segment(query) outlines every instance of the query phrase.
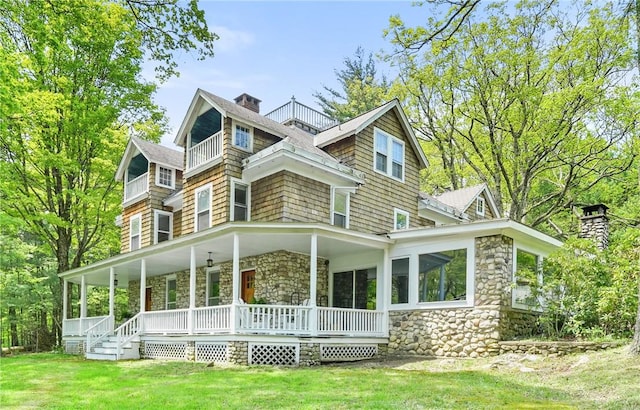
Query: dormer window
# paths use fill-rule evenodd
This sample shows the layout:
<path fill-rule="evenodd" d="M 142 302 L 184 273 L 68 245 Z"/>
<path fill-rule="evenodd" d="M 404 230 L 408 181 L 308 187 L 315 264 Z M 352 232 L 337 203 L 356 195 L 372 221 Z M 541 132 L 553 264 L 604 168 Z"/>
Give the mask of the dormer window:
<path fill-rule="evenodd" d="M 404 180 L 404 142 L 385 132 L 376 128 L 374 130 L 374 169 L 378 172 L 403 182 Z"/>
<path fill-rule="evenodd" d="M 484 216 L 485 214 L 485 202 L 484 198 L 480 197 L 478 197 L 476 203 L 476 214 L 479 216 Z"/>
<path fill-rule="evenodd" d="M 174 169 L 161 166 L 157 166 L 156 177 L 156 184 L 159 186 L 171 189 L 175 189 L 175 171 Z"/>
<path fill-rule="evenodd" d="M 233 134 L 232 138 L 234 146 L 246 151 L 252 152 L 252 143 L 253 135 L 252 128 L 245 124 L 234 121 L 233 130 Z"/>

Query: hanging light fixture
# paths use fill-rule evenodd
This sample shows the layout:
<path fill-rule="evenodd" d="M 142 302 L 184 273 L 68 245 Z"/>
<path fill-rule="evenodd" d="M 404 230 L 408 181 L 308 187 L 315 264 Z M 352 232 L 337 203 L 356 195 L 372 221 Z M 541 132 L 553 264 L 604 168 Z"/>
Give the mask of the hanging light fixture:
<path fill-rule="evenodd" d="M 114 287 L 117 287 L 118 286 L 118 282 L 117 275 L 114 275 Z"/>
<path fill-rule="evenodd" d="M 209 257 L 206 261 L 207 263 L 207 267 L 211 268 L 211 267 L 215 266 L 213 264 L 214 262 L 211 255 L 212 253 L 213 252 L 208 252 Z"/>

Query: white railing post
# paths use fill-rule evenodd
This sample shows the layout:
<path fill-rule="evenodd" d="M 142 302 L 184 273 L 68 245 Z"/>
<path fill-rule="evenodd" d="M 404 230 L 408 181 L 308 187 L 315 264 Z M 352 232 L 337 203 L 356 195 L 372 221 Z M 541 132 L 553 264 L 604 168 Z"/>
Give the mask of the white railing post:
<path fill-rule="evenodd" d="M 191 245 L 190 250 L 190 273 L 189 306 L 187 322 L 188 330 L 188 334 L 193 334 L 194 324 L 194 310 L 196 306 L 196 254 L 195 247 Z"/>
<path fill-rule="evenodd" d="M 309 321 L 309 329 L 312 336 L 316 336 L 318 333 L 317 322 L 318 324 L 317 295 L 317 233 L 313 232 L 311 236 L 310 251 L 310 276 L 309 305 L 311 309 Z"/>
<path fill-rule="evenodd" d="M 68 318 L 68 283 L 67 279 L 64 279 L 63 282 L 63 313 L 62 311 L 63 327 L 64 327 L 64 323 Z M 63 335 L 64 333 L 64 329 L 63 330 Z"/>
<path fill-rule="evenodd" d="M 146 259 L 141 259 L 140 282 L 140 304 L 139 302 L 140 307 L 139 312 L 141 313 L 145 312 L 146 308 L 145 303 L 146 305 Z"/>
<path fill-rule="evenodd" d="M 109 315 L 114 317 L 115 313 L 115 300 L 114 302 L 115 296 L 115 271 L 113 267 L 110 267 L 109 284 Z"/>

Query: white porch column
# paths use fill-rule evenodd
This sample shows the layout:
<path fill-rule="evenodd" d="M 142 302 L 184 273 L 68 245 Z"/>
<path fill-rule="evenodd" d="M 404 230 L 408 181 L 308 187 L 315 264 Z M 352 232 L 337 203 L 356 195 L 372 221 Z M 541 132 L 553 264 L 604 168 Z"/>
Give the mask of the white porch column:
<path fill-rule="evenodd" d="M 112 266 L 110 269 L 109 282 L 109 316 L 114 316 L 115 314 L 115 300 L 114 302 L 115 294 L 115 270 Z"/>
<path fill-rule="evenodd" d="M 238 233 L 233 233 L 233 245 L 232 268 L 232 304 L 230 312 L 231 333 L 235 334 L 240 325 L 239 305 L 240 293 L 240 269 L 239 258 L 240 260 L 239 238 Z"/>
<path fill-rule="evenodd" d="M 195 247 L 191 245 L 190 250 L 190 277 L 189 300 L 188 323 L 188 333 L 193 335 L 194 323 L 194 312 L 193 310 L 196 306 L 196 254 Z"/>
<path fill-rule="evenodd" d="M 80 300 L 81 304 L 80 309 L 80 318 L 85 318 L 87 315 L 87 291 L 86 280 L 84 275 L 82 275 L 81 280 L 81 291 Z"/>
<path fill-rule="evenodd" d="M 378 299 L 378 310 L 382 310 L 384 312 L 383 319 L 382 328 L 386 336 L 388 336 L 389 328 L 389 308 L 391 301 L 392 280 L 391 275 L 391 261 L 389 255 L 389 250 L 387 246 L 383 253 L 383 261 L 382 265 L 383 269 L 382 274 L 382 292 L 379 293 L 382 295 L 382 300 Z"/>
<path fill-rule="evenodd" d="M 146 308 L 145 304 L 146 300 L 146 259 L 141 259 L 140 282 L 140 310 L 139 308 L 140 313 L 145 312 Z"/>
<path fill-rule="evenodd" d="M 64 324 L 64 320 L 68 319 L 68 283 L 67 279 L 63 279 L 63 309 L 62 316 L 63 322 Z"/>
<path fill-rule="evenodd" d="M 309 323 L 311 335 L 317 335 L 317 319 L 318 315 L 317 308 L 317 233 L 313 232 L 311 236 L 310 251 L 310 282 L 309 301 L 309 305 L 311 308 L 309 320 Z"/>

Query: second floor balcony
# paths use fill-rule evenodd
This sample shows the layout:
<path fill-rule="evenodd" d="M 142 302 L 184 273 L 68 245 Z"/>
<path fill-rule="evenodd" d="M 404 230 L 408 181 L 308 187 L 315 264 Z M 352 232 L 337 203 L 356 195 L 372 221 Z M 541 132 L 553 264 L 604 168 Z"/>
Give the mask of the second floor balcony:
<path fill-rule="evenodd" d="M 124 202 L 129 201 L 139 196 L 148 191 L 148 172 L 147 172 L 125 183 L 125 189 Z"/>
<path fill-rule="evenodd" d="M 187 164 L 186 168 L 187 172 L 192 171 L 200 167 L 202 167 L 212 160 L 217 158 L 221 158 L 222 154 L 222 150 L 223 134 L 221 130 L 211 136 L 187 149 Z"/>

